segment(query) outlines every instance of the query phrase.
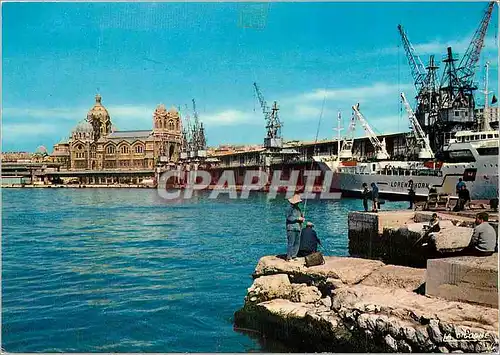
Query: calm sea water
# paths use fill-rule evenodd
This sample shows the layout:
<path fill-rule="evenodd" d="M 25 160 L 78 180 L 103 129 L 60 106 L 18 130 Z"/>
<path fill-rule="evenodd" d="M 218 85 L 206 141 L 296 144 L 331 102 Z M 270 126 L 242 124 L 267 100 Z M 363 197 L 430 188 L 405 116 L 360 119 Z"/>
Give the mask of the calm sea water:
<path fill-rule="evenodd" d="M 251 275 L 260 256 L 285 253 L 284 213 L 287 204 L 283 197 L 269 201 L 261 193 L 246 200 L 208 199 L 206 193 L 189 200 L 173 202 L 160 199 L 154 189 L 3 189 L 2 194 L 2 348 L 11 352 L 258 352 L 276 350 L 255 337 L 233 331 L 232 314 L 242 306 L 246 290 L 251 284 Z M 337 201 L 308 201 L 306 214 L 313 222 L 330 255 L 347 255 L 347 212 L 361 207 L 360 200 L 345 200 Z M 406 207 L 406 203 L 388 202 L 384 209 Z"/>

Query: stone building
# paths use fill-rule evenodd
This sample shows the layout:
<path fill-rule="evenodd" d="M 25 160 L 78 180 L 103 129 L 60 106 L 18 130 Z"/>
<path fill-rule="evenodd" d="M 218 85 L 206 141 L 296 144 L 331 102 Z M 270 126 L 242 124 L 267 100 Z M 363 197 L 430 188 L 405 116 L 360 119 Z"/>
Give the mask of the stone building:
<path fill-rule="evenodd" d="M 159 105 L 154 111 L 152 117 L 152 129 L 145 130 L 125 131 L 116 130 L 112 123 L 109 112 L 102 104 L 101 95 L 97 95 L 95 104 L 88 113 L 86 119 L 80 121 L 72 131 L 69 138 L 54 145 L 53 153 L 51 155 L 52 160 L 62 164 L 62 168 L 71 171 L 108 171 L 153 170 L 161 163 L 176 162 L 179 158 L 182 136 L 182 125 L 179 112 L 174 108 L 167 110 L 164 105 Z"/>

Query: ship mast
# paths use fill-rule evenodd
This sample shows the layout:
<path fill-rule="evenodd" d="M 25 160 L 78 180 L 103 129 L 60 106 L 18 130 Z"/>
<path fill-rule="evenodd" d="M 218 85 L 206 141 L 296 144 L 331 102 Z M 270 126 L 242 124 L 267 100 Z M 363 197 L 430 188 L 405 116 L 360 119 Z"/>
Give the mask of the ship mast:
<path fill-rule="evenodd" d="M 486 62 L 485 67 L 485 85 L 483 93 L 484 93 L 484 98 L 485 102 L 484 103 L 483 115 L 482 119 L 481 130 L 488 130 L 490 129 L 489 122 L 489 93 L 488 89 L 489 71 L 489 62 Z"/>
<path fill-rule="evenodd" d="M 341 113 L 339 109 L 337 119 L 337 128 L 333 129 L 337 131 L 337 160 L 340 160 L 341 142 L 341 129 L 342 131 L 341 122 Z"/>

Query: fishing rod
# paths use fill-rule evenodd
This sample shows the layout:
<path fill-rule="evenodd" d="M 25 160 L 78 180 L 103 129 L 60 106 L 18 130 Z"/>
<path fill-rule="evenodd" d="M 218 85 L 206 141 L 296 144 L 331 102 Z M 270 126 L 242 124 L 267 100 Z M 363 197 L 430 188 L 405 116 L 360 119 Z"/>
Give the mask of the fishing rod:
<path fill-rule="evenodd" d="M 322 104 L 320 115 L 318 122 L 317 130 L 315 140 L 313 147 L 313 156 L 315 153 L 316 147 L 318 139 L 320 127 L 321 122 L 324 110 L 325 103 L 326 99 L 326 87 L 325 89 L 325 93 L 324 98 Z M 302 214 L 305 221 L 307 203 L 308 199 L 306 198 L 305 198 L 303 214 Z M 314 159 L 312 159 L 310 169 L 311 171 L 314 163 Z M 305 187 L 304 190 L 305 192 Z"/>

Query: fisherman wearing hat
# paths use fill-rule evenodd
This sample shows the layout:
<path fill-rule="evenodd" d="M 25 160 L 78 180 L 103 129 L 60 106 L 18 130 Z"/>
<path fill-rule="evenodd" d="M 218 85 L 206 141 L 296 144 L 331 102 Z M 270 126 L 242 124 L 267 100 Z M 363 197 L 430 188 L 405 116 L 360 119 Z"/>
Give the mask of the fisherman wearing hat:
<path fill-rule="evenodd" d="M 299 203 L 303 201 L 302 200 L 299 194 L 295 194 L 294 196 L 288 199 L 290 206 L 287 212 L 286 217 L 287 245 L 287 253 L 286 260 L 288 261 L 293 258 L 296 258 L 299 249 L 302 224 L 304 220 L 303 215 L 299 207 Z"/>
<path fill-rule="evenodd" d="M 298 255 L 300 257 L 304 257 L 313 253 L 317 252 L 317 248 L 318 244 L 321 245 L 321 242 L 317 236 L 316 231 L 312 228 L 314 227 L 313 223 L 309 221 L 306 225 L 306 228 L 302 229 L 300 240 L 300 245 Z"/>

